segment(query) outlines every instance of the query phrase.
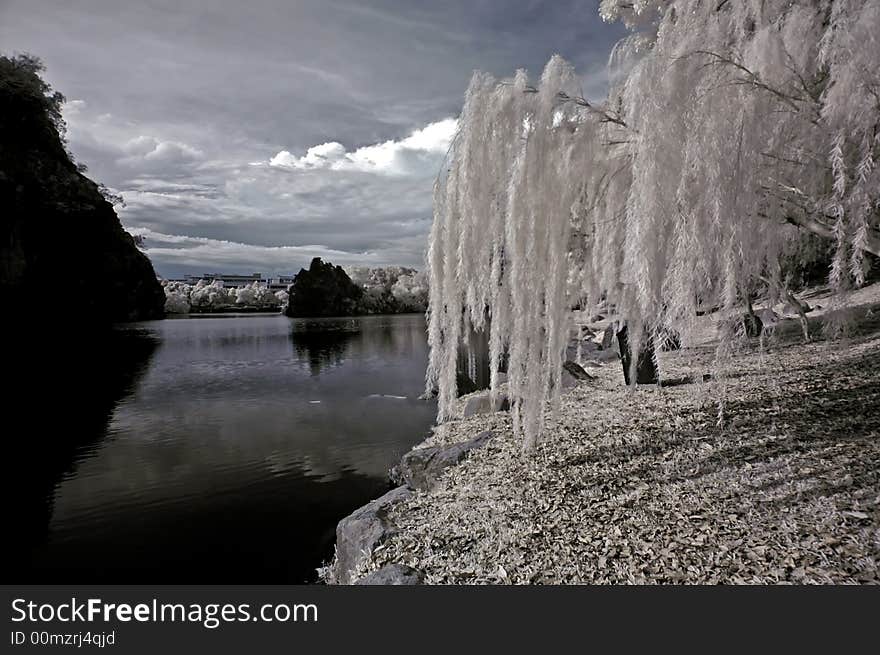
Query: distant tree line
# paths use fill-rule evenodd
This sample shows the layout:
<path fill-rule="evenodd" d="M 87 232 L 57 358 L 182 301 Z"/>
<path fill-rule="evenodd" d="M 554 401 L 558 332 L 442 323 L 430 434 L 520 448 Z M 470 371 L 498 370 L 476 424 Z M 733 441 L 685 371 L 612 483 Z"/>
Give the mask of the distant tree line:
<path fill-rule="evenodd" d="M 273 291 L 266 286 L 257 282 L 237 288 L 224 287 L 221 281 L 201 280 L 196 284 L 168 281 L 163 282 L 166 298 L 165 309 L 167 313 L 183 313 L 247 309 L 278 310 L 292 317 L 341 316 L 422 312 L 426 311 L 428 292 L 426 275 L 410 268 L 398 267 L 373 268 L 357 267 L 346 269 L 314 257 L 308 270 L 302 268 L 287 291 Z"/>

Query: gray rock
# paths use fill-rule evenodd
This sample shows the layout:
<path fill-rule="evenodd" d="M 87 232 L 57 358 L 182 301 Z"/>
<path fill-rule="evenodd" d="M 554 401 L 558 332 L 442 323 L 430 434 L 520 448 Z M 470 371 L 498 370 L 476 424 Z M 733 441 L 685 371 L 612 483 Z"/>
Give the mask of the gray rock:
<path fill-rule="evenodd" d="M 467 418 L 478 414 L 491 413 L 493 408 L 490 396 L 488 392 L 482 392 L 468 397 L 465 402 L 462 412 L 463 417 Z"/>
<path fill-rule="evenodd" d="M 427 491 L 433 488 L 446 469 L 464 460 L 471 451 L 483 447 L 494 434 L 490 431 L 484 431 L 468 441 L 446 446 L 434 446 L 415 449 L 403 456 L 400 463 L 392 474 L 395 475 L 395 482 L 406 485 L 414 489 Z"/>
<path fill-rule="evenodd" d="M 509 402 L 506 394 L 500 392 L 496 394 L 495 402 L 493 404 L 490 391 L 486 390 L 477 394 L 473 394 L 466 399 L 462 413 L 463 418 L 468 418 L 474 415 L 492 413 L 509 409 Z"/>
<path fill-rule="evenodd" d="M 600 350 L 584 356 L 583 359 L 586 365 L 590 365 L 591 362 L 600 363 L 619 360 L 620 357 L 616 349 L 611 349 L 609 350 Z"/>
<path fill-rule="evenodd" d="M 377 570 L 357 580 L 354 585 L 419 585 L 424 583 L 424 574 L 420 571 L 411 567 L 402 564 L 392 563 L 383 566 Z"/>
<path fill-rule="evenodd" d="M 562 388 L 567 389 L 577 386 L 578 382 L 593 380 L 593 376 L 589 375 L 583 368 L 573 361 L 565 361 L 563 367 L 561 381 Z"/>
<path fill-rule="evenodd" d="M 337 526 L 336 535 L 337 558 L 335 576 L 338 584 L 350 584 L 352 572 L 372 551 L 395 532 L 395 526 L 386 518 L 390 507 L 411 497 L 413 493 L 411 489 L 402 486 L 392 490 L 362 507 L 340 521 Z"/>
<path fill-rule="evenodd" d="M 583 340 L 580 344 L 582 357 L 588 357 L 593 353 L 600 350 L 601 346 L 593 340 Z M 573 361 L 577 359 L 578 345 L 577 340 L 572 341 L 566 349 L 566 358 Z"/>

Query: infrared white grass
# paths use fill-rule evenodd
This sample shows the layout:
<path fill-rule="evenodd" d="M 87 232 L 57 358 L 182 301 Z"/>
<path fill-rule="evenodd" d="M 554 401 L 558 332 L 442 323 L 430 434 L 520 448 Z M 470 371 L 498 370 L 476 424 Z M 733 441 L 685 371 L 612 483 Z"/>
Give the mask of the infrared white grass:
<path fill-rule="evenodd" d="M 488 327 L 493 372 L 506 354 L 514 430 L 530 450 L 542 431 L 545 405 L 556 406 L 569 308 L 579 303 L 589 308 L 607 300 L 628 323 L 634 351 L 651 334 L 672 328 L 686 345 L 692 342 L 698 307 L 720 306 L 729 314 L 741 313 L 759 285 L 782 298 L 790 276 L 811 266 L 830 237 L 836 251 L 828 277 L 838 293 L 865 277 L 865 250 L 880 254 L 880 130 L 880 0 L 849 0 L 802 3 L 778 0 L 708 3 L 697 0 L 652 0 L 628 4 L 609 0 L 601 3 L 602 16 L 639 30 L 615 48 L 610 96 L 600 104 L 582 98 L 576 72 L 558 56 L 551 59 L 539 80 L 531 84 L 523 70 L 503 82 L 479 72 L 472 79 L 447 164 L 435 187 L 434 218 L 428 256 L 430 273 L 428 390 L 439 388 L 439 420 L 448 419 L 455 400 L 457 349 L 468 328 Z M 721 355 L 728 349 L 729 334 L 722 339 Z"/>
<path fill-rule="evenodd" d="M 524 459 L 507 412 L 450 421 L 436 430 L 429 443 L 464 441 L 489 428 L 497 436 L 458 466 L 449 470 L 432 493 L 419 493 L 389 511 L 396 532 L 374 552 L 363 573 L 394 561 L 423 570 L 428 584 L 631 583 L 880 583 L 880 368 L 880 284 L 853 293 L 848 303 L 853 331 L 845 341 L 802 343 L 796 320 L 780 321 L 764 352 L 753 343 L 736 352 L 725 367 L 727 377 L 701 383 L 705 374 L 720 375 L 711 338 L 700 347 L 660 355 L 665 387 L 623 388 L 619 362 L 590 369 L 596 380 L 582 383 L 563 398 L 559 412 L 547 421 L 544 440 Z M 830 311 L 825 294 L 811 298 L 818 316 Z M 724 402 L 724 425 L 718 426 L 718 401 Z"/>

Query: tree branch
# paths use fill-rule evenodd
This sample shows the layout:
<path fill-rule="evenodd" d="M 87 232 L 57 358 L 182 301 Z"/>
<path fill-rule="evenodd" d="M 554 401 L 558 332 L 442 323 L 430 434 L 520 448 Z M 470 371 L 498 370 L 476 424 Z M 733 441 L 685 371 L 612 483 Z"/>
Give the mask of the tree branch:
<path fill-rule="evenodd" d="M 586 109 L 591 113 L 599 117 L 600 122 L 607 123 L 612 123 L 636 133 L 639 132 L 629 126 L 621 116 L 601 107 L 598 107 L 582 96 L 571 96 L 561 90 L 556 96 L 561 103 L 572 102 L 578 106 Z M 539 93 L 537 87 L 531 86 L 526 86 L 523 92 L 533 94 Z"/>
<path fill-rule="evenodd" d="M 786 221 L 794 225 L 802 228 L 824 238 L 831 239 L 835 239 L 833 228 L 810 216 L 791 214 L 786 216 Z M 880 234 L 877 230 L 869 229 L 864 250 L 880 258 Z"/>
<path fill-rule="evenodd" d="M 771 86 L 763 81 L 760 76 L 742 64 L 729 57 L 711 51 L 701 50 L 696 50 L 679 57 L 683 59 L 693 54 L 707 56 L 714 59 L 715 62 L 730 66 L 744 74 L 746 78 L 742 78 L 733 82 L 735 84 L 746 84 L 766 91 L 772 94 L 795 111 L 800 111 L 801 109 L 797 103 L 805 103 L 812 102 L 815 106 L 815 100 L 809 99 L 786 93 L 781 90 Z"/>

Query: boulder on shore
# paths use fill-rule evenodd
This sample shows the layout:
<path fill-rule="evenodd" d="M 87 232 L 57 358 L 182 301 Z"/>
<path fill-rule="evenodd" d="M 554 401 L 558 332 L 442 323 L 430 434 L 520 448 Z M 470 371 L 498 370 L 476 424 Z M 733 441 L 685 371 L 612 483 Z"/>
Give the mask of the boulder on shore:
<path fill-rule="evenodd" d="M 447 446 L 435 446 L 415 449 L 404 455 L 399 465 L 392 469 L 390 476 L 393 482 L 399 486 L 355 511 L 338 523 L 336 531 L 336 558 L 328 579 L 335 584 L 387 585 L 408 585 L 421 584 L 423 577 L 421 572 L 399 564 L 390 564 L 354 582 L 353 575 L 369 558 L 374 550 L 396 532 L 396 528 L 387 515 L 392 506 L 410 498 L 416 490 L 428 491 L 435 485 L 445 470 L 465 459 L 470 452 L 485 445 L 494 434 L 490 431 L 484 431 L 468 441 Z"/>
<path fill-rule="evenodd" d="M 506 393 L 500 391 L 496 393 L 493 401 L 492 394 L 488 389 L 481 392 L 473 394 L 466 398 L 462 410 L 462 417 L 465 418 L 480 414 L 488 414 L 500 411 L 508 411 L 510 404 Z"/>
<path fill-rule="evenodd" d="M 493 436 L 493 431 L 484 431 L 467 441 L 446 446 L 433 446 L 422 448 L 417 448 L 404 455 L 399 465 L 392 470 L 391 475 L 392 479 L 395 483 L 405 485 L 415 490 L 429 491 L 435 486 L 446 469 L 459 463 L 467 457 L 470 452 L 484 446 Z"/>
<path fill-rule="evenodd" d="M 565 361 L 563 365 L 561 380 L 562 389 L 568 389 L 577 386 L 578 382 L 592 380 L 595 378 L 590 375 L 579 365 L 572 361 Z"/>
<path fill-rule="evenodd" d="M 353 572 L 367 559 L 374 549 L 380 545 L 395 532 L 395 527 L 387 518 L 388 511 L 395 504 L 412 497 L 413 491 L 401 485 L 353 512 L 338 523 L 336 531 L 336 543 L 337 555 L 334 572 L 334 576 L 336 584 L 351 584 Z"/>

